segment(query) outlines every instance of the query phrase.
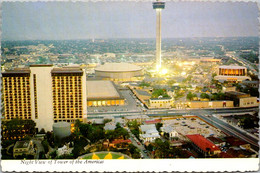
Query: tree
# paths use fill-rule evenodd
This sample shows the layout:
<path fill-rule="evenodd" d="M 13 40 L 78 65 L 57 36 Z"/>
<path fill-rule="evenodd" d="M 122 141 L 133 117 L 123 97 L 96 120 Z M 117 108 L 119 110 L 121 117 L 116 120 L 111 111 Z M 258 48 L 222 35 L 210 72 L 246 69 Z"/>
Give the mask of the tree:
<path fill-rule="evenodd" d="M 146 147 L 148 151 L 153 151 L 153 147 L 154 148 L 152 144 L 151 143 Z"/>
<path fill-rule="evenodd" d="M 192 100 L 194 95 L 190 92 L 189 92 L 186 97 L 188 100 Z"/>
<path fill-rule="evenodd" d="M 104 124 L 105 124 L 112 121 L 112 119 L 104 119 Z"/>
<path fill-rule="evenodd" d="M 46 154 L 49 150 L 49 145 L 47 140 L 46 139 L 41 142 L 41 143 L 44 149 L 44 150 Z"/>
<path fill-rule="evenodd" d="M 45 137 L 49 144 L 53 149 L 54 146 L 54 134 L 53 133 L 48 131 L 45 136 Z"/>
<path fill-rule="evenodd" d="M 39 132 L 39 134 L 45 134 L 45 130 L 42 128 Z"/>
<path fill-rule="evenodd" d="M 203 99 L 210 99 L 210 96 L 208 94 L 204 93 L 203 93 L 199 96 Z"/>
<path fill-rule="evenodd" d="M 156 128 L 159 133 L 161 130 L 160 128 L 164 125 L 161 123 L 156 123 Z"/>
<path fill-rule="evenodd" d="M 36 123 L 32 120 L 31 120 L 13 119 L 9 121 L 2 121 L 2 129 L 5 129 L 3 130 L 2 131 L 2 137 L 6 138 L 11 139 L 23 138 L 28 135 L 31 136 L 33 136 L 36 132 L 36 128 L 35 130 Z"/>
<path fill-rule="evenodd" d="M 140 151 L 137 147 L 132 144 L 129 144 L 129 148 L 128 146 L 129 150 L 130 153 L 132 158 L 137 159 L 141 157 L 140 152 Z"/>
<path fill-rule="evenodd" d="M 53 151 L 49 154 L 51 158 L 51 159 L 55 159 L 57 156 L 57 151 L 55 150 Z"/>
<path fill-rule="evenodd" d="M 152 94 L 152 98 L 159 98 L 157 97 L 162 96 L 164 98 L 169 97 L 169 96 L 166 91 L 165 89 L 158 89 L 154 90 Z"/>

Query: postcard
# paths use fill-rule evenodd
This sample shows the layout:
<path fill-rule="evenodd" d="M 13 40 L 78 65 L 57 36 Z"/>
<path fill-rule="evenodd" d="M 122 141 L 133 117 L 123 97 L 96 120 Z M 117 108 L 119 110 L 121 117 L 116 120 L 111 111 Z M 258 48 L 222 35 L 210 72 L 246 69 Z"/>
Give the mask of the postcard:
<path fill-rule="evenodd" d="M 259 77 L 259 3 L 255 1 L 201 1 L 165 1 L 161 0 L 145 1 L 59 1 L 44 2 L 36 1 L 5 1 L 1 3 L 1 133 L 1 167 L 3 172 L 117 172 L 164 172 L 210 172 L 242 172 L 259 170 Z"/>

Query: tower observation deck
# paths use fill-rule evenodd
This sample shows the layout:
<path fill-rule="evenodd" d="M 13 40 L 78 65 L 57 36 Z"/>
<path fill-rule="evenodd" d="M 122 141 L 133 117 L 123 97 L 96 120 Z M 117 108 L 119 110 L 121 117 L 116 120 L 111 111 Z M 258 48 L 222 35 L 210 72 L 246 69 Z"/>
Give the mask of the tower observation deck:
<path fill-rule="evenodd" d="M 153 9 L 157 10 L 156 11 L 156 68 L 158 72 L 161 68 L 161 10 L 165 8 L 165 2 L 157 1 L 155 2 L 153 2 Z"/>

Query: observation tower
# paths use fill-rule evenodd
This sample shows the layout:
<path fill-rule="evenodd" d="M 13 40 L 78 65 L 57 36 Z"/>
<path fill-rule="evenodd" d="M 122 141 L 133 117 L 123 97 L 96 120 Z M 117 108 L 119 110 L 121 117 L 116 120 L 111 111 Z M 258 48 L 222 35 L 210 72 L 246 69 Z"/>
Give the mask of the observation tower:
<path fill-rule="evenodd" d="M 156 68 L 158 72 L 161 68 L 161 10 L 165 8 L 165 2 L 162 2 L 158 0 L 155 2 L 153 2 L 153 9 L 157 10 L 156 11 Z"/>

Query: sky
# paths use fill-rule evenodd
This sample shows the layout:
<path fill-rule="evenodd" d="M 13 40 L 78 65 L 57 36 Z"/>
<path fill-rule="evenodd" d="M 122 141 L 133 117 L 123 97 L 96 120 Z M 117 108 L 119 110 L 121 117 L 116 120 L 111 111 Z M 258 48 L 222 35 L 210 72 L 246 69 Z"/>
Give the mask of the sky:
<path fill-rule="evenodd" d="M 152 7 L 152 2 L 2 2 L 2 40 L 55 40 L 78 39 L 88 39 L 127 38 L 155 38 L 156 31 L 155 27 L 156 23 L 156 14 Z M 166 2 L 164 11 L 162 9 L 162 38 L 207 37 L 226 37 L 249 36 L 258 36 L 258 8 L 256 3 L 252 2 Z"/>

